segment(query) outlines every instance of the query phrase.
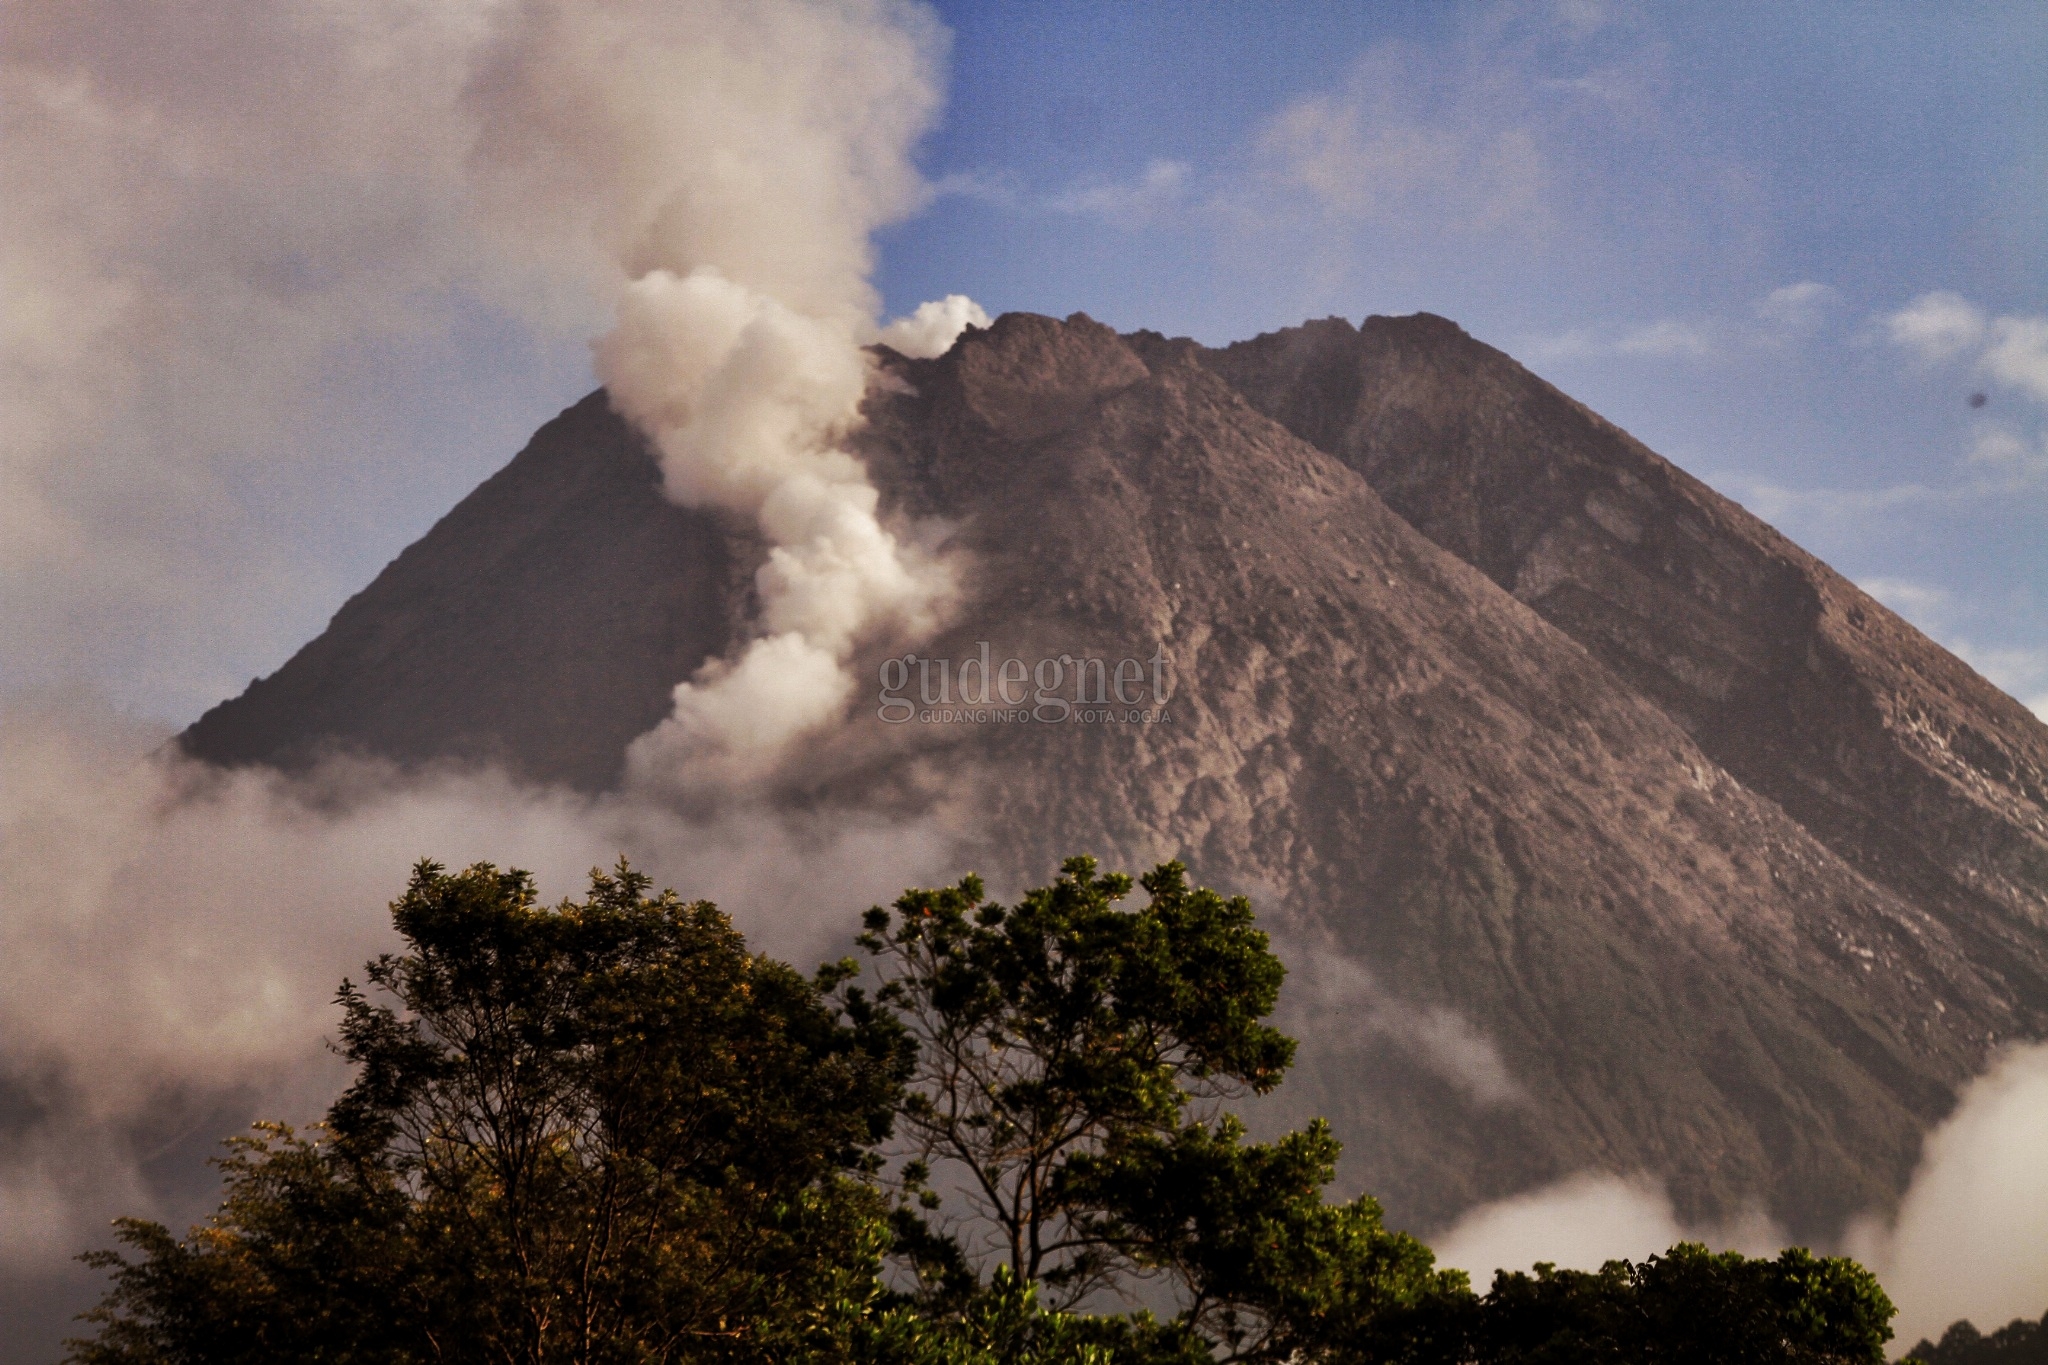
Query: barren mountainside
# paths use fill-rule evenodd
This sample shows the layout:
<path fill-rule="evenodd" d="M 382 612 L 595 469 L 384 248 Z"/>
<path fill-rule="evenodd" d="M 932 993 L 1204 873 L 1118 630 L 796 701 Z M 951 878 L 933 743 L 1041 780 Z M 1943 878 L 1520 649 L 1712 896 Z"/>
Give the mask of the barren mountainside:
<path fill-rule="evenodd" d="M 1013 313 L 931 362 L 886 355 L 859 446 L 894 512 L 947 527 L 966 572 L 966 599 L 937 639 L 877 642 L 858 666 L 865 686 L 907 649 L 926 659 L 1171 659 L 1172 697 L 1157 724 L 885 723 L 871 691 L 782 775 L 783 800 L 947 817 L 973 866 L 1013 889 L 1082 848 L 1127 866 L 1179 855 L 1208 883 L 1251 893 L 1300 966 L 1288 995 L 1307 1061 L 1293 1103 L 1331 1114 L 1348 1143 L 1346 1178 L 1381 1195 L 1395 1220 L 1426 1230 L 1471 1205 L 1587 1168 L 1661 1176 L 1687 1215 L 1719 1218 L 1759 1205 L 1809 1237 L 1897 1196 L 1927 1131 L 1998 1040 L 2048 1032 L 2048 728 L 1821 563 L 1493 349 L 1435 317 L 1317 322 L 1224 349 Z M 299 764 L 331 746 L 415 761 L 480 756 L 591 789 L 617 781 L 626 742 L 661 719 L 672 685 L 744 637 L 758 548 L 745 526 L 664 503 L 644 444 L 594 395 L 567 412 L 340 611 L 322 638 L 186 732 L 187 750 L 218 762 Z"/>

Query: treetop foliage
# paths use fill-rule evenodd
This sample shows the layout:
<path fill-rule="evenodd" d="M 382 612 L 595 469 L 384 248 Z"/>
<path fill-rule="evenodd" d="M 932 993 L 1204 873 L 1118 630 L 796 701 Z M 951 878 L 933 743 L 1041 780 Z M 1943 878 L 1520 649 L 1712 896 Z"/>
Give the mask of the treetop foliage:
<path fill-rule="evenodd" d="M 1986 1335 L 1965 1319 L 1953 1323 L 1936 1342 L 1923 1339 L 1909 1351 L 1906 1359 L 1925 1365 L 2048 1365 L 2048 1313 L 2039 1320 L 2016 1319 Z"/>

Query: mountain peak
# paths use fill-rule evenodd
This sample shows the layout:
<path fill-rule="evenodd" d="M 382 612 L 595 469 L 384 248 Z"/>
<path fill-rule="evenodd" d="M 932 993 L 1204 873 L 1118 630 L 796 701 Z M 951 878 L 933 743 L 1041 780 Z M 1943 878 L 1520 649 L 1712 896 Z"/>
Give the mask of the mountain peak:
<path fill-rule="evenodd" d="M 1022 886 L 1076 849 L 1131 867 L 1178 855 L 1207 883 L 1256 892 L 1269 923 L 1307 953 L 1290 993 L 1314 1103 L 1350 1142 L 1347 1172 L 1420 1225 L 1584 1168 L 1661 1176 L 1687 1217 L 1730 1216 L 1759 1202 L 1803 1237 L 1895 1198 L 1933 1125 L 1996 1040 L 2048 1025 L 2048 728 L 1784 538 L 1495 350 L 1440 317 L 1325 319 L 1225 347 L 1011 312 L 931 361 L 886 354 L 856 445 L 895 513 L 947 528 L 966 571 L 954 624 L 915 648 L 948 689 L 983 650 L 1031 675 L 1029 723 L 887 723 L 867 698 L 784 774 L 786 799 L 807 809 L 909 810 L 946 823 L 995 884 Z M 405 762 L 492 755 L 535 777 L 598 788 L 616 780 L 625 743 L 660 719 L 670 687 L 745 637 L 760 547 L 744 524 L 666 504 L 646 446 L 596 396 L 568 411 L 357 597 L 291 663 L 187 732 L 188 751 L 221 761 L 303 762 L 326 746 L 355 745 Z M 1166 720 L 1075 724 L 1089 661 L 1159 671 Z M 857 666 L 874 679 L 891 644 L 873 642 Z"/>

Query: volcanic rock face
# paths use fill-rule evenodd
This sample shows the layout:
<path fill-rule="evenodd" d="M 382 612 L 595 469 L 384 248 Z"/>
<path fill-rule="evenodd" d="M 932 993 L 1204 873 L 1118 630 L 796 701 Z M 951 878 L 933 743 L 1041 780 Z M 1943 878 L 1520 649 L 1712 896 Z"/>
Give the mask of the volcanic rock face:
<path fill-rule="evenodd" d="M 538 778 L 596 790 L 617 782 L 627 743 L 667 716 L 673 684 L 727 648 L 746 619 L 756 548 L 744 522 L 668 503 L 648 448 L 597 393 L 550 421 L 508 466 L 481 485 L 338 612 L 326 630 L 273 675 L 203 715 L 181 738 L 187 752 L 223 765 L 266 763 L 296 769 L 335 749 L 367 753 L 417 764 L 438 759 L 498 761 Z"/>
<path fill-rule="evenodd" d="M 872 689 L 784 773 L 788 801 L 950 815 L 973 864 L 1015 889 L 1079 849 L 1129 867 L 1180 855 L 1206 883 L 1251 892 L 1296 962 L 1288 1021 L 1307 1038 L 1295 1102 L 1332 1115 L 1349 1144 L 1346 1171 L 1412 1227 L 1586 1167 L 1663 1177 L 1686 1214 L 1723 1217 L 1759 1205 L 1809 1236 L 1897 1195 L 1927 1130 L 1997 1039 L 2041 1033 L 2048 1016 L 2047 729 L 1811 557 L 1488 347 L 1434 317 L 1317 323 L 1219 351 L 1090 323 L 1010 314 L 933 362 L 886 357 L 859 446 L 896 513 L 952 526 L 967 598 L 936 639 L 877 642 L 859 664 Z M 391 567 L 283 670 L 188 731 L 187 749 L 222 762 L 293 761 L 338 744 L 410 761 L 488 754 L 540 778 L 596 787 L 616 779 L 625 742 L 660 719 L 670 686 L 741 637 L 758 550 L 739 527 L 662 503 L 646 449 L 593 397 L 571 410 Z M 982 650 L 1030 675 L 964 721 L 944 719 L 987 687 Z M 1116 687 L 1143 711 L 1169 690 L 1164 719 L 1129 720 Z"/>

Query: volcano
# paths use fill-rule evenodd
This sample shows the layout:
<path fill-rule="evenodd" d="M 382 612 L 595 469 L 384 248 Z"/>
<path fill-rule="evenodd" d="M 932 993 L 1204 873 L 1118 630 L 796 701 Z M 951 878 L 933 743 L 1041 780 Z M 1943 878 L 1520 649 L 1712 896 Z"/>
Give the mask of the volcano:
<path fill-rule="evenodd" d="M 1321 321 L 1225 347 L 1013 313 L 929 361 L 882 352 L 857 445 L 892 517 L 939 532 L 963 571 L 963 600 L 935 638 L 874 641 L 859 662 L 860 700 L 774 778 L 777 801 L 950 818 L 971 864 L 1000 886 L 1035 884 L 1075 850 L 1130 868 L 1178 856 L 1208 885 L 1250 893 L 1295 963 L 1286 1022 L 1305 1039 L 1293 1103 L 1330 1115 L 1347 1144 L 1346 1181 L 1378 1194 L 1397 1223 L 1433 1229 L 1469 1207 L 1587 1169 L 1658 1177 L 1693 1220 L 1764 1211 L 1804 1238 L 1896 1202 L 1928 1132 L 1998 1044 L 2048 1034 L 2048 726 L 1809 554 L 1507 357 L 1437 316 Z M 674 685 L 746 640 L 763 546 L 744 520 L 667 503 L 649 447 L 596 393 L 569 409 L 391 565 L 279 672 L 204 715 L 180 741 L 201 760 L 298 768 L 345 750 L 416 765 L 483 760 L 543 781 L 600 791 L 621 781 L 627 744 L 664 717 Z M 1019 689 L 981 707 L 1004 660 L 1019 660 Z"/>

